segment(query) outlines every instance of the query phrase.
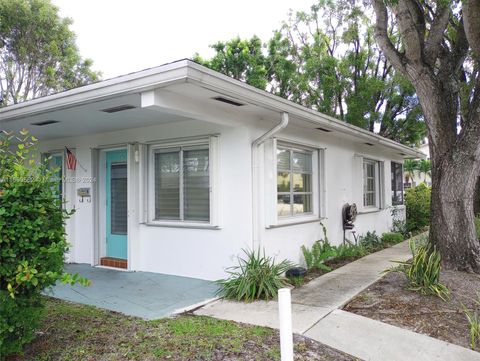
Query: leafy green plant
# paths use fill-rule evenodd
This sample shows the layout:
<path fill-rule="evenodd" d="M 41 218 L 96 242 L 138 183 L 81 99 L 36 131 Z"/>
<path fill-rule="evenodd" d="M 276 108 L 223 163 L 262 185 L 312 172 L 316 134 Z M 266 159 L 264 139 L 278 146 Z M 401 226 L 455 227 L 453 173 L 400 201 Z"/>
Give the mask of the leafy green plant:
<path fill-rule="evenodd" d="M 431 189 L 423 183 L 415 187 L 407 189 L 405 193 L 406 219 L 406 224 L 407 232 L 415 232 L 421 230 L 429 225 L 430 211 Z"/>
<path fill-rule="evenodd" d="M 404 238 L 403 234 L 394 232 L 387 232 L 382 234 L 381 239 L 383 243 L 391 244 L 395 244 L 403 241 L 405 239 Z"/>
<path fill-rule="evenodd" d="M 475 350 L 478 342 L 480 342 L 480 316 L 479 312 L 480 304 L 480 294 L 478 294 L 475 303 L 477 307 L 472 310 L 468 309 L 463 303 L 462 306 L 463 310 L 468 322 L 470 331 L 470 346 L 472 350 Z"/>
<path fill-rule="evenodd" d="M 362 257 L 366 255 L 367 253 L 365 249 L 360 245 L 357 245 L 349 243 L 345 243 L 335 247 L 336 254 L 335 258 L 341 260 L 341 259 L 354 258 Z"/>
<path fill-rule="evenodd" d="M 64 224 L 69 215 L 62 207 L 53 179 L 57 169 L 50 170 L 45 165 L 36 163 L 36 146 L 37 140 L 24 129 L 19 134 L 0 132 L 0 359 L 10 354 L 20 352 L 24 344 L 30 341 L 34 336 L 34 332 L 40 321 L 43 307 L 40 296 L 43 289 L 53 285 L 58 281 L 87 283 L 85 279 L 63 273 L 64 255 L 68 248 L 65 237 Z"/>
<path fill-rule="evenodd" d="M 380 238 L 378 236 L 375 231 L 371 232 L 369 231 L 364 235 L 360 236 L 360 238 L 359 245 L 365 249 L 368 253 L 370 253 L 383 248 L 382 242 Z"/>
<path fill-rule="evenodd" d="M 327 236 L 326 227 L 322 224 L 324 239 L 319 240 L 314 243 L 310 250 L 307 246 L 302 246 L 301 248 L 305 261 L 306 266 L 308 270 L 314 268 L 321 269 L 327 271 L 331 271 L 331 268 L 325 265 L 324 262 L 332 257 L 336 256 L 336 252 L 335 248 L 330 244 Z"/>
<path fill-rule="evenodd" d="M 412 259 L 406 262 L 396 261 L 399 265 L 386 270 L 385 272 L 399 272 L 405 274 L 409 284 L 407 289 L 426 295 L 434 295 L 445 301 L 449 296 L 449 291 L 447 287 L 440 283 L 441 259 L 440 253 L 435 249 L 429 249 L 428 245 L 418 244 L 412 238 L 409 242 L 410 250 L 412 254 Z"/>
<path fill-rule="evenodd" d="M 258 299 L 263 299 L 267 300 L 276 298 L 278 290 L 289 285 L 287 279 L 283 274 L 292 266 L 291 262 L 284 260 L 280 263 L 276 263 L 274 258 L 265 255 L 265 251 L 261 252 L 259 248 L 257 251 L 243 249 L 246 257 L 238 257 L 238 265 L 226 269 L 229 276 L 227 279 L 223 279 L 216 282 L 219 286 L 218 295 L 230 299 L 241 300 L 249 302 Z"/>

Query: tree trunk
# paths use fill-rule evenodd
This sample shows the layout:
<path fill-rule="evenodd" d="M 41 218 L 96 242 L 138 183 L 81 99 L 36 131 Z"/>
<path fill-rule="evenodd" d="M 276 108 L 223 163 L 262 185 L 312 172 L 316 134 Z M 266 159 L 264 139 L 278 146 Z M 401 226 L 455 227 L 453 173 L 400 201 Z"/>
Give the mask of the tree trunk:
<path fill-rule="evenodd" d="M 431 205 L 431 215 L 430 238 L 433 244 L 441 252 L 443 267 L 450 269 L 455 269 L 470 272 L 480 273 L 480 243 L 477 237 L 474 222 L 474 196 L 478 170 L 478 162 L 466 159 L 463 155 L 455 154 L 446 157 L 442 160 L 436 159 L 437 166 L 432 171 L 436 173 L 433 177 Z"/>
<path fill-rule="evenodd" d="M 474 198 L 477 181 L 480 173 L 480 160 L 473 146 L 458 146 L 455 129 L 450 129 L 455 123 L 456 115 L 455 92 L 453 88 L 448 86 L 448 81 L 435 80 L 428 76 L 423 77 L 419 74 L 415 84 L 427 126 L 430 127 L 429 136 L 430 153 L 432 165 L 432 188 L 430 222 L 430 242 L 442 254 L 442 263 L 445 268 L 480 273 L 480 243 L 477 237 L 474 222 Z M 435 130 L 431 125 L 435 123 Z"/>

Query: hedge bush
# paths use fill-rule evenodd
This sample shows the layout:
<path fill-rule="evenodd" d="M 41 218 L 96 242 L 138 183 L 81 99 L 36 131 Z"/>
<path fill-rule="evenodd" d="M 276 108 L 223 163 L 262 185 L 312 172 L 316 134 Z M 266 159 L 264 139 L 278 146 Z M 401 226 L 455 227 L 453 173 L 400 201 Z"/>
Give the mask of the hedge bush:
<path fill-rule="evenodd" d="M 406 227 L 408 232 L 414 232 L 422 229 L 429 225 L 430 215 L 431 188 L 422 183 L 415 187 L 408 188 L 405 193 L 406 219 Z"/>
<path fill-rule="evenodd" d="M 21 352 L 23 345 L 34 337 L 34 332 L 41 319 L 42 312 L 41 291 L 60 280 L 71 283 L 78 281 L 85 284 L 86 280 L 63 273 L 64 255 L 68 248 L 65 236 L 64 224 L 69 215 L 63 209 L 54 179 L 55 169 L 50 170 L 44 165 L 36 162 L 36 139 L 25 130 L 17 134 L 0 133 L 0 360 L 10 354 Z"/>

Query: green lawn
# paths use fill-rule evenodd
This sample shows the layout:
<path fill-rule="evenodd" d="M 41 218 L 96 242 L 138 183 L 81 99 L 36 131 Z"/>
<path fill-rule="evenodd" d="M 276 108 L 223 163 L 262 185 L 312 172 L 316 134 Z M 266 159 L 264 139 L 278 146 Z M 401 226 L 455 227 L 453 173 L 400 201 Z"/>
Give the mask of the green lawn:
<path fill-rule="evenodd" d="M 155 321 L 147 321 L 92 307 L 46 298 L 46 318 L 35 340 L 26 347 L 24 355 L 13 359 L 38 361 L 55 360 L 83 360 L 214 360 L 275 360 L 280 358 L 278 332 L 268 328 L 251 326 L 199 316 L 185 315 L 174 318 Z M 349 358 L 323 345 L 301 337 L 296 337 L 295 343 L 297 359 L 308 360 L 348 360 Z"/>

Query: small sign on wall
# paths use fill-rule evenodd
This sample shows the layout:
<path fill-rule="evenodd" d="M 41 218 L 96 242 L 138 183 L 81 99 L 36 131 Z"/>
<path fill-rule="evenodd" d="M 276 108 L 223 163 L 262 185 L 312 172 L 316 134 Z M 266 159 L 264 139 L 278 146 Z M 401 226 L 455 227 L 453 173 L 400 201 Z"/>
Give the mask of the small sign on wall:
<path fill-rule="evenodd" d="M 90 187 L 86 187 L 84 188 L 78 188 L 77 191 L 77 196 L 79 197 L 79 201 L 83 203 L 86 198 L 86 200 L 89 204 L 91 201 L 91 196 Z"/>

